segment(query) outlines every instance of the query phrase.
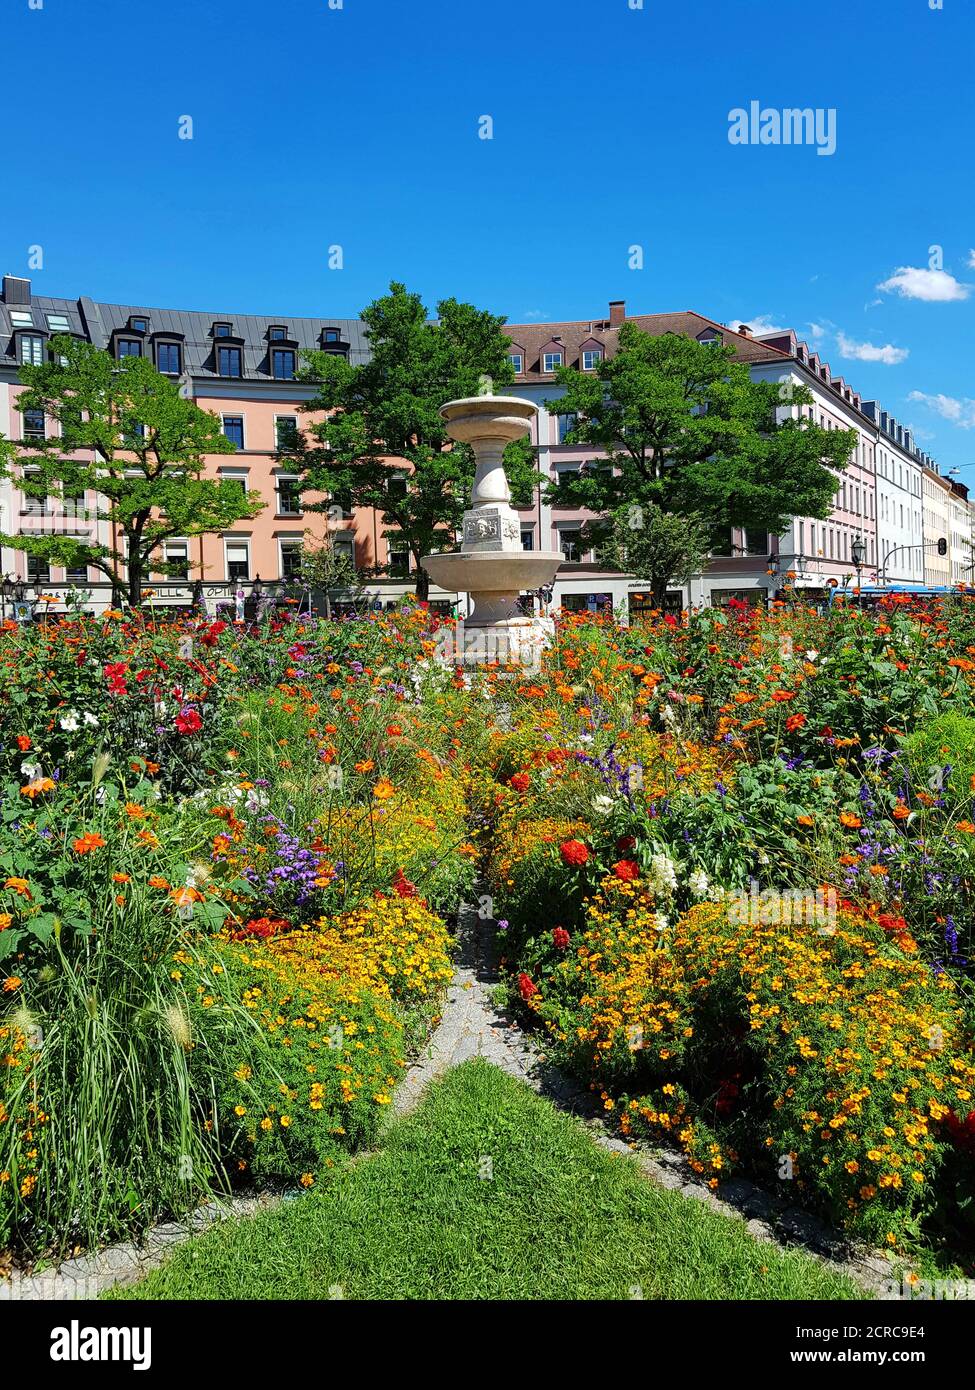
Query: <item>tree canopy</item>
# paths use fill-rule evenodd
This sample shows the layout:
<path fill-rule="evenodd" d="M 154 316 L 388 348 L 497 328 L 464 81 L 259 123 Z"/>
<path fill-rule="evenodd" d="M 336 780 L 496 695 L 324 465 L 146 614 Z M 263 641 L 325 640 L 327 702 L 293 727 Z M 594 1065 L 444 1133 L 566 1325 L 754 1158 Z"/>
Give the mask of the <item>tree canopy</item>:
<path fill-rule="evenodd" d="M 677 334 L 649 335 L 630 322 L 622 324 L 618 352 L 590 373 L 564 367 L 555 375 L 565 394 L 545 402 L 552 412 L 576 417 L 565 442 L 591 445 L 604 455 L 577 473 L 566 472 L 550 488 L 550 499 L 555 505 L 589 509 L 596 518 L 585 527 L 587 539 L 598 547 L 615 544 L 618 554 L 621 537 L 638 527 L 619 518 L 622 507 L 641 508 L 648 535 L 626 546 L 659 576 L 664 561 L 651 563 L 654 517 L 683 517 L 688 550 L 674 554 L 680 528 L 660 529 L 661 551 L 680 572 L 691 565 L 702 525 L 713 535 L 737 526 L 780 535 L 794 516 L 828 517 L 836 490 L 838 471 L 845 467 L 857 442 L 855 430 L 825 430 L 800 409 L 812 403 L 812 394 L 801 384 L 753 380 L 747 365 L 736 360 L 732 349 L 719 344 L 705 345 Z M 661 582 L 658 578 L 654 591 L 662 597 Z"/>
<path fill-rule="evenodd" d="M 450 441 L 438 408 L 447 401 L 479 394 L 487 377 L 501 394 L 515 380 L 502 318 L 451 298 L 437 304 L 437 320 L 431 321 L 420 297 L 394 281 L 388 294 L 379 298 L 363 312 L 372 356 L 367 363 L 352 365 L 340 356 L 321 351 L 308 354 L 304 378 L 316 382 L 317 393 L 304 409 L 328 415 L 309 429 L 313 441 L 298 445 L 304 490 L 324 493 L 329 501 L 305 504 L 307 510 L 327 510 L 330 504 L 374 509 L 380 514 L 386 538 L 396 538 L 413 559 L 420 598 L 428 592 L 427 576 L 418 566 L 422 555 L 453 548 L 474 480 L 474 456 L 470 446 Z M 515 503 L 528 504 L 538 477 L 530 444 L 520 441 L 506 450 L 505 461 Z"/>
<path fill-rule="evenodd" d="M 148 360 L 130 355 L 119 360 L 87 343 L 63 336 L 53 339 L 51 360 L 20 368 L 25 389 L 16 402 L 19 412 L 39 411 L 59 424 L 59 434 L 0 452 L 0 477 L 16 477 L 16 485 L 29 497 L 58 499 L 68 516 L 108 523 L 113 542 L 99 541 L 93 526 L 91 538 L 64 530 L 40 534 L 0 536 L 3 543 L 50 563 L 72 567 L 94 566 L 117 585 L 124 570 L 129 601 L 138 604 L 147 575 L 178 572 L 160 553 L 164 541 L 223 531 L 237 521 L 255 516 L 264 506 L 257 493 L 244 494 L 236 483 L 202 477 L 206 456 L 234 452 L 216 417 L 181 395 L 178 383 L 156 371 Z"/>

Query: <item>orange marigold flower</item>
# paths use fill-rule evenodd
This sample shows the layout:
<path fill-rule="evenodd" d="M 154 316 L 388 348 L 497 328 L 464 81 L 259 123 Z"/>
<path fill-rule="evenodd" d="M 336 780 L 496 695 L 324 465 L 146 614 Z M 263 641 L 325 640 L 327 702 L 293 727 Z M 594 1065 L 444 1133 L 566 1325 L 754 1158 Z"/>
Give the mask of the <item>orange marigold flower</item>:
<path fill-rule="evenodd" d="M 395 793 L 395 787 L 388 779 L 384 778 L 375 784 L 373 791 L 373 796 L 380 800 L 386 800 L 392 797 Z"/>
<path fill-rule="evenodd" d="M 20 793 L 32 800 L 38 795 L 54 790 L 57 784 L 51 779 L 46 777 L 41 777 L 33 780 L 25 786 L 20 788 Z"/>
<path fill-rule="evenodd" d="M 965 834 L 975 834 L 975 824 L 971 821 L 966 819 L 956 823 L 955 828 L 958 831 Z"/>
<path fill-rule="evenodd" d="M 861 818 L 850 812 L 844 811 L 839 814 L 840 823 L 849 828 L 859 828 L 863 825 Z"/>

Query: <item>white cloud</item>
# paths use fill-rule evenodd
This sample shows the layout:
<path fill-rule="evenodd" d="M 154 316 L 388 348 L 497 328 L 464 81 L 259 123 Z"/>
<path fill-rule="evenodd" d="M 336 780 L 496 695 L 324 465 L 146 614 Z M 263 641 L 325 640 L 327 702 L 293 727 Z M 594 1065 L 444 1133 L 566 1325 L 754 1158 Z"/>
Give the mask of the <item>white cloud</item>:
<path fill-rule="evenodd" d="M 760 336 L 767 334 L 784 332 L 788 330 L 776 324 L 770 315 L 760 315 L 751 318 L 730 320 L 727 326 L 733 331 L 738 332 L 743 325 L 749 327 L 753 335 Z"/>
<path fill-rule="evenodd" d="M 816 323 L 809 323 L 810 335 L 814 341 L 820 341 L 826 334 L 826 329 L 823 325 Z"/>
<path fill-rule="evenodd" d="M 975 268 L 975 249 L 970 249 L 967 264 L 969 268 Z"/>
<path fill-rule="evenodd" d="M 891 277 L 877 285 L 877 289 L 883 292 L 895 292 L 904 298 L 932 302 L 948 302 L 968 299 L 973 287 L 961 283 L 947 271 L 906 266 L 898 268 Z"/>
<path fill-rule="evenodd" d="M 547 317 L 546 312 L 539 310 L 529 310 L 524 313 L 522 322 L 541 321 L 545 321 Z"/>
<path fill-rule="evenodd" d="M 843 331 L 837 333 L 837 342 L 840 353 L 844 358 L 887 365 L 896 365 L 904 361 L 909 356 L 909 350 L 895 347 L 891 345 L 877 346 L 867 343 L 859 343 L 849 338 Z"/>
<path fill-rule="evenodd" d="M 943 394 L 927 394 L 916 390 L 909 393 L 908 399 L 922 404 L 953 424 L 961 428 L 968 429 L 975 428 L 975 400 L 954 398 Z"/>

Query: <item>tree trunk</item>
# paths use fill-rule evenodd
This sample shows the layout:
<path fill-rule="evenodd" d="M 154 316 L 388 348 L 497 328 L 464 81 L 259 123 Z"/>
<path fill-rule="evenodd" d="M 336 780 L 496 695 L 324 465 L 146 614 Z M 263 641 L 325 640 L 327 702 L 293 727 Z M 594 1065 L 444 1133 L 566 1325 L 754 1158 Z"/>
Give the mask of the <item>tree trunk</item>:
<path fill-rule="evenodd" d="M 430 585 L 430 577 L 424 568 L 417 561 L 417 569 L 415 573 L 415 590 L 418 602 L 424 602 L 428 601 Z"/>

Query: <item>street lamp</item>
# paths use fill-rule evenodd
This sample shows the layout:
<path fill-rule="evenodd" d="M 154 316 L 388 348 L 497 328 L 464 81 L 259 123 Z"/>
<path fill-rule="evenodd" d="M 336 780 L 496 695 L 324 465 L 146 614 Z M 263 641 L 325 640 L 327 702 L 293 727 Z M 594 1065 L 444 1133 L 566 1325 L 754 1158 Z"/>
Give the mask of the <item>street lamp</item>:
<path fill-rule="evenodd" d="M 0 608 L 2 608 L 2 620 L 6 621 L 6 611 L 8 601 L 12 600 L 14 593 L 14 586 L 13 582 L 8 575 L 4 575 L 0 588 Z"/>
<path fill-rule="evenodd" d="M 852 560 L 857 573 L 857 590 L 859 593 L 861 586 L 861 571 L 866 558 L 867 549 L 864 540 L 859 535 L 852 540 L 851 551 Z"/>

